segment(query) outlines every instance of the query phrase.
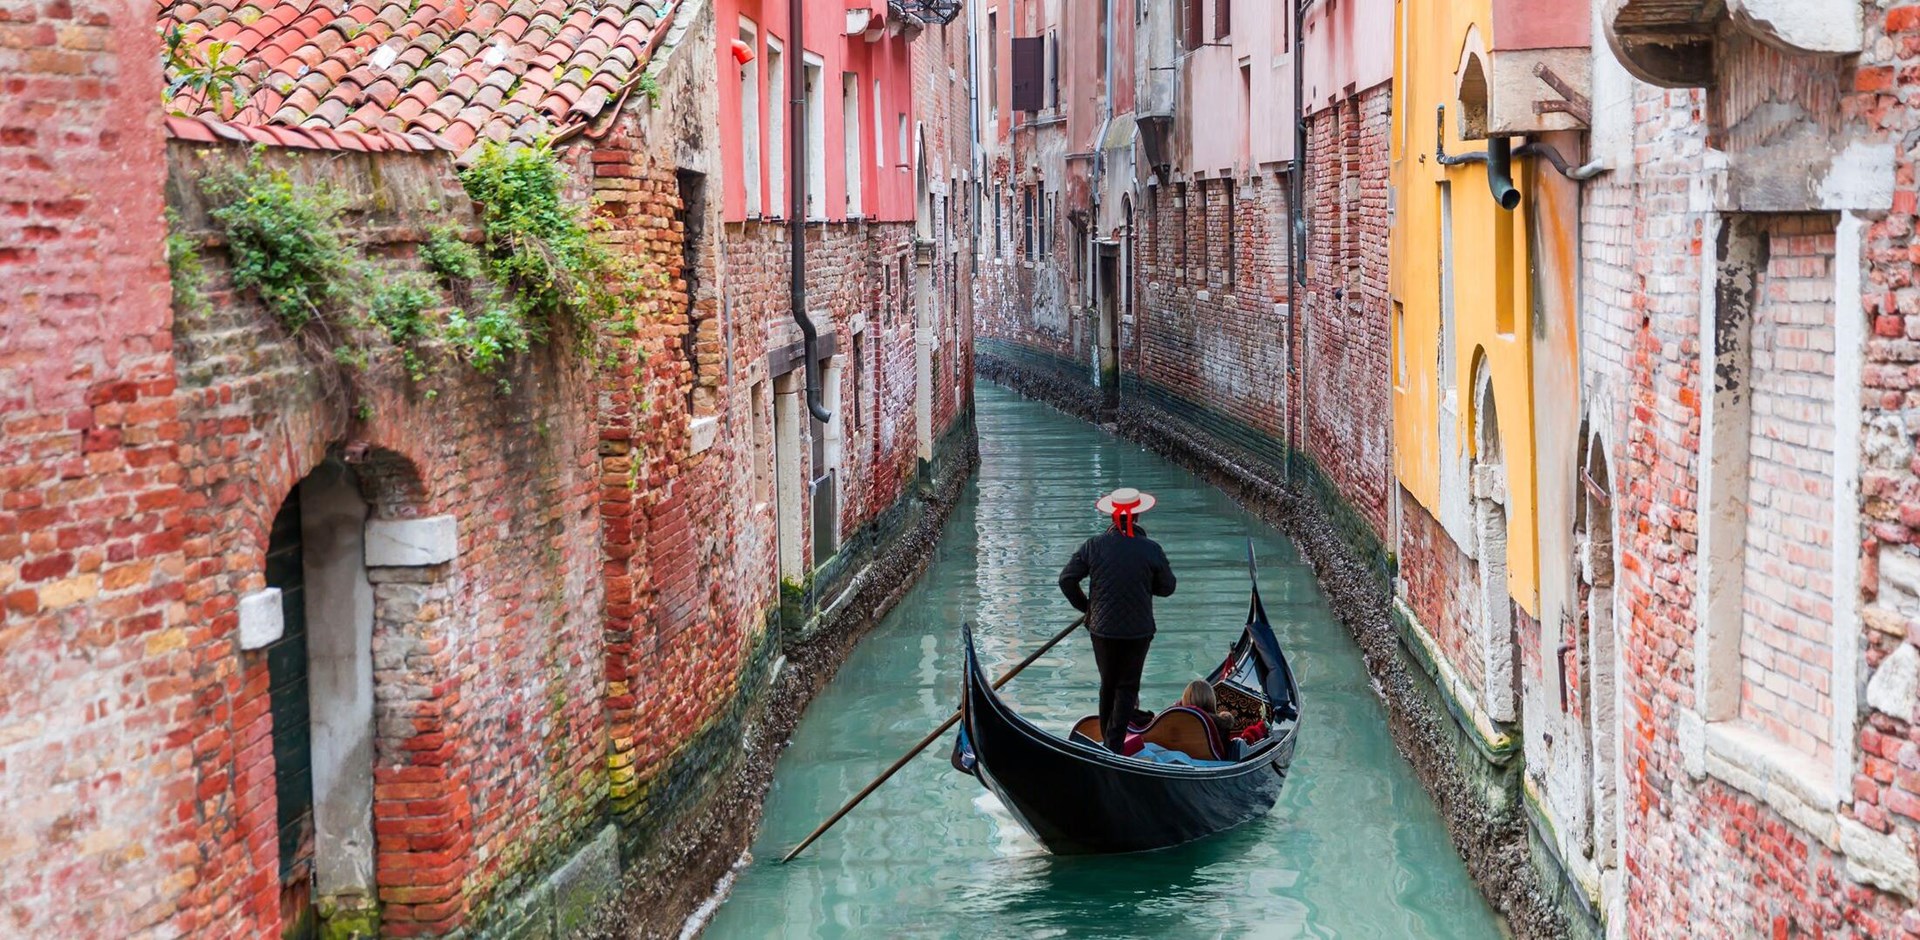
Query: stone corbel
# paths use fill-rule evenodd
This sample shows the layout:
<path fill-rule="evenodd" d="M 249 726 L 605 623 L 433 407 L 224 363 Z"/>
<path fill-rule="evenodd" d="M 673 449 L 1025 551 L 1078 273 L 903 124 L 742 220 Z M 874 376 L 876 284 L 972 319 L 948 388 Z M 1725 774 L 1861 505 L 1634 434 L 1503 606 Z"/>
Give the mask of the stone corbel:
<path fill-rule="evenodd" d="M 1818 56 L 1831 56 L 1857 53 L 1862 50 L 1863 32 L 1861 5 L 1853 0 L 1726 0 L 1728 15 L 1733 23 L 1760 40 L 1789 51 Z"/>
<path fill-rule="evenodd" d="M 1859 53 L 1865 40 L 1862 13 L 1857 0 L 1724 0 L 1724 8 L 1705 0 L 1606 0 L 1603 15 L 1605 37 L 1618 62 L 1634 77 L 1666 88 L 1706 87 L 1713 83 L 1714 44 L 1723 21 L 1776 48 L 1803 55 L 1834 56 Z"/>

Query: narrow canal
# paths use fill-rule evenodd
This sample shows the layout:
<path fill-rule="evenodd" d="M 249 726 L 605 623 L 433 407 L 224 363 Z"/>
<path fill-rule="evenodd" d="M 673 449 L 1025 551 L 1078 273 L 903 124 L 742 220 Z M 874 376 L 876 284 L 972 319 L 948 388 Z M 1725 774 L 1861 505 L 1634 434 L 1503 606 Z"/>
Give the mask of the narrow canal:
<path fill-rule="evenodd" d="M 1127 442 L 992 385 L 977 392 L 982 470 L 950 521 L 928 574 L 860 645 L 805 716 L 780 762 L 752 857 L 705 931 L 707 938 L 820 937 L 1498 937 L 1497 921 L 1451 848 L 1442 821 L 1393 743 L 1357 650 L 1289 541 L 1189 473 Z M 1179 579 L 1178 593 L 1156 607 L 1160 628 L 1143 678 L 1143 706 L 1161 708 L 1223 655 L 1243 619 L 1248 592 L 1244 553 L 1249 536 L 1258 550 L 1263 599 L 1303 687 L 1303 729 L 1299 757 L 1271 815 L 1219 836 L 1160 852 L 1113 857 L 1055 857 L 1044 853 L 978 783 L 948 767 L 946 740 L 928 750 L 793 863 L 778 864 L 786 849 L 956 707 L 961 623 L 974 621 L 991 674 L 1000 673 L 1073 617 L 1054 579 L 1077 544 L 1105 523 L 1091 508 L 1099 494 L 1117 485 L 1137 486 L 1160 496 L 1160 506 L 1142 520 L 1167 551 Z M 1075 636 L 1016 678 L 1002 693 L 1042 726 L 1062 729 L 1094 708 L 1097 674 L 1085 636 Z"/>

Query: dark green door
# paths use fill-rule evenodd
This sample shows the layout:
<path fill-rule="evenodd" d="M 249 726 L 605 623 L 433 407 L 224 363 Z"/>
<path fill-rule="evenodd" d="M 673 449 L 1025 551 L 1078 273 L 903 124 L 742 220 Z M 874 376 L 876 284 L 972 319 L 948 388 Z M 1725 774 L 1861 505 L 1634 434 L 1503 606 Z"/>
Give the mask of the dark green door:
<path fill-rule="evenodd" d="M 265 648 L 269 671 L 278 818 L 282 922 L 286 926 L 285 937 L 304 938 L 313 936 L 315 923 L 311 901 L 313 842 L 310 725 L 303 564 L 299 495 L 297 486 L 289 495 L 273 522 L 265 568 L 266 585 L 281 589 L 284 627 L 282 637 Z"/>

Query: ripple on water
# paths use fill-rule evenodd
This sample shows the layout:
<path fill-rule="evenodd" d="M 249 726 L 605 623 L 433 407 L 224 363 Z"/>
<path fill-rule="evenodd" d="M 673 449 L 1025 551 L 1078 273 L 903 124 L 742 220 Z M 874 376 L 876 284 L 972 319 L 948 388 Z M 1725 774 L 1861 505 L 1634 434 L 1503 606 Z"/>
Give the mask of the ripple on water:
<path fill-rule="evenodd" d="M 928 573 L 860 646 L 809 710 L 780 762 L 753 857 L 703 934 L 709 938 L 814 937 L 1498 937 L 1498 925 L 1451 848 L 1441 820 L 1386 734 L 1385 718 L 1354 646 L 1289 542 L 1193 476 L 1129 443 L 989 385 L 978 390 L 981 473 L 948 525 Z M 990 793 L 946 765 L 947 740 L 934 745 L 796 861 L 780 866 L 780 855 L 956 706 L 961 623 L 975 623 L 983 660 L 994 673 L 1014 663 L 1073 616 L 1053 583 L 1061 563 L 1101 523 L 1090 507 L 1101 492 L 1123 484 L 1150 490 L 1162 499 L 1146 522 L 1175 565 L 1180 590 L 1156 607 L 1160 623 L 1142 688 L 1149 707 L 1163 706 L 1223 654 L 1245 614 L 1245 540 L 1259 551 L 1263 599 L 1300 677 L 1306 714 L 1298 758 L 1274 812 L 1228 833 L 1160 852 L 1108 857 L 1056 857 L 1043 852 Z M 1044 726 L 1062 728 L 1092 709 L 1097 676 L 1086 641 L 1076 636 L 1043 657 L 1004 690 L 1009 700 Z"/>

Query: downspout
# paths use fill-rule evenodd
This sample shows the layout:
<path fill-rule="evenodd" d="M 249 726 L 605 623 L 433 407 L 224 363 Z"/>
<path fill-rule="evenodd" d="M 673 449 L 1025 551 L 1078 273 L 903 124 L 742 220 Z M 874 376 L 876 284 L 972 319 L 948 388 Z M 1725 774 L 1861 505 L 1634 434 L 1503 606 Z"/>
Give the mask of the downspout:
<path fill-rule="evenodd" d="M 1437 105 L 1436 110 L 1436 130 L 1435 159 L 1439 165 L 1449 167 L 1481 162 L 1486 165 L 1488 186 L 1492 197 L 1503 210 L 1513 211 L 1521 202 L 1521 195 L 1513 184 L 1511 170 L 1512 146 L 1509 137 L 1489 137 L 1487 150 L 1454 155 L 1447 154 L 1444 148 L 1445 132 L 1445 105 Z"/>
<path fill-rule="evenodd" d="M 1297 397 L 1288 404 L 1288 452 L 1284 478 L 1291 484 L 1294 456 L 1298 450 L 1298 415 L 1305 391 L 1297 387 L 1299 330 L 1296 325 L 1304 322 L 1299 315 L 1300 287 L 1305 284 L 1306 221 L 1304 213 L 1304 179 L 1307 166 L 1308 138 L 1304 110 L 1304 32 L 1305 6 L 1312 0 L 1295 0 L 1293 12 L 1293 95 L 1294 155 L 1292 168 L 1289 242 L 1287 369 L 1289 391 L 1298 391 Z"/>
<path fill-rule="evenodd" d="M 806 125 L 805 62 L 803 21 L 804 0 L 789 0 L 789 30 L 792 49 L 789 55 L 788 83 L 790 91 L 788 127 L 789 165 L 791 169 L 789 225 L 790 249 L 790 301 L 794 320 L 802 331 L 807 407 L 814 419 L 824 424 L 832 421 L 832 414 L 822 405 L 817 354 L 818 333 L 806 310 L 805 265 L 806 188 L 807 174 L 805 141 Z"/>

